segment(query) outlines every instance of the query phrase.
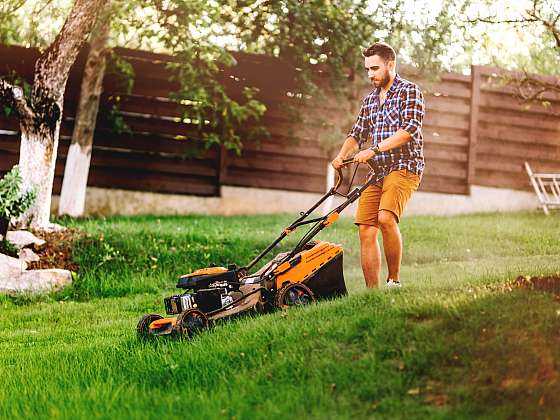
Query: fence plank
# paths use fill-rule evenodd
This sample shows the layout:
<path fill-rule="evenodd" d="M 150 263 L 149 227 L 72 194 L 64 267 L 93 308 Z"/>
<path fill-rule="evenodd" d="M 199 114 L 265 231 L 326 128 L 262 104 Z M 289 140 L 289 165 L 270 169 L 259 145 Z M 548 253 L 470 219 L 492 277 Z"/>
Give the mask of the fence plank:
<path fill-rule="evenodd" d="M 481 70 L 476 66 L 471 66 L 471 75 L 472 79 L 471 84 L 471 101 L 470 106 L 471 110 L 470 115 L 469 132 L 469 149 L 467 177 L 467 184 L 472 184 L 475 177 L 476 165 L 475 161 L 478 135 L 479 122 L 478 120 L 479 112 L 480 92 L 481 78 L 480 74 Z"/>
<path fill-rule="evenodd" d="M 525 143 L 529 145 L 541 144 L 546 145 L 558 145 L 558 133 L 546 130 L 541 130 L 537 128 L 530 129 L 516 128 L 514 129 L 508 126 L 495 125 L 491 123 L 483 122 L 479 122 L 479 136 L 498 140 L 507 139 L 512 142 Z"/>
<path fill-rule="evenodd" d="M 556 132 L 560 131 L 560 119 L 558 116 L 529 114 L 521 112 L 516 112 L 500 110 L 495 110 L 489 111 L 483 108 L 479 114 L 479 120 L 489 124 L 501 125 L 509 127 L 510 129 L 525 128 L 533 129 L 533 128 L 537 127 L 544 130 L 550 130 Z"/>

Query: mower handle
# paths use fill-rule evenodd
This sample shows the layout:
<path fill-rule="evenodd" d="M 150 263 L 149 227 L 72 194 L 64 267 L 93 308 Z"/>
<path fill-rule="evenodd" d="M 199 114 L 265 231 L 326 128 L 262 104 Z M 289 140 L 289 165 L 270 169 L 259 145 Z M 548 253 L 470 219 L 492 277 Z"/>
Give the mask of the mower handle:
<path fill-rule="evenodd" d="M 343 180 L 343 176 L 341 168 L 336 168 L 337 180 L 335 185 L 309 209 L 305 212 L 300 212 L 300 217 L 288 227 L 284 229 L 278 238 L 273 241 L 270 245 L 257 256 L 246 266 L 239 269 L 238 273 L 247 273 L 253 267 L 281 241 L 298 227 L 306 224 L 325 221 L 328 215 L 320 218 L 304 221 L 309 215 L 330 197 L 335 195 L 339 195 L 346 198 L 346 202 L 329 212 L 329 214 L 335 212 L 339 212 L 356 199 L 365 188 L 371 183 L 371 179 L 366 182 L 366 185 L 356 189 L 349 194 L 342 194 L 337 192 Z M 342 167 L 350 164 L 354 162 L 354 158 L 342 159 Z M 321 229 L 329 224 L 322 223 L 318 226 L 312 230 Z M 375 169 L 371 160 L 366 162 L 373 171 Z M 315 232 L 311 237 L 317 233 Z"/>
<path fill-rule="evenodd" d="M 336 169 L 337 175 L 337 180 L 333 189 L 333 191 L 335 191 L 339 188 L 343 181 L 343 177 L 342 168 L 353 163 L 354 163 L 354 157 L 350 157 L 352 158 L 347 158 L 342 160 L 342 166 Z M 369 166 L 373 166 L 368 162 Z"/>

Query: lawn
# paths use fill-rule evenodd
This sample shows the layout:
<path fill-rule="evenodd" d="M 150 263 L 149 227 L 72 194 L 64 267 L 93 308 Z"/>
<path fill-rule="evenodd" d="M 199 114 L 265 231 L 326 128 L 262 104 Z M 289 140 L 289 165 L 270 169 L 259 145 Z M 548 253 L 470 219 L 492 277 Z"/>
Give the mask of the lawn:
<path fill-rule="evenodd" d="M 409 217 L 400 225 L 405 241 L 401 290 L 365 290 L 357 257 L 357 234 L 351 220 L 345 218 L 320 234 L 320 239 L 341 243 L 345 249 L 345 276 L 350 296 L 298 309 L 227 322 L 189 341 L 167 340 L 144 343 L 136 339 L 135 326 L 142 313 L 163 311 L 161 298 L 173 292 L 177 276 L 208 264 L 247 263 L 289 223 L 293 216 L 221 217 L 129 217 L 60 222 L 88 233 L 74 245 L 74 259 L 82 266 L 72 288 L 46 297 L 0 297 L 0 367 L 1 371 L 0 418 L 177 418 L 436 418 L 556 418 L 560 417 L 560 302 L 552 293 L 515 287 L 512 283 L 518 276 L 558 275 L 560 268 L 560 218 L 531 213 L 445 217 Z M 296 241 L 293 237 L 278 249 L 278 253 Z"/>

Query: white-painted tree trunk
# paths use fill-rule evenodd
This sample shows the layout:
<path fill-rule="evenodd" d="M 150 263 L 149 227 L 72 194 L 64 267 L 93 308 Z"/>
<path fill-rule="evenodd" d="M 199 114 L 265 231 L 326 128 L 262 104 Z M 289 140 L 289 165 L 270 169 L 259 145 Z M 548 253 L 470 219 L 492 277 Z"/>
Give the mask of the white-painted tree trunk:
<path fill-rule="evenodd" d="M 19 221 L 24 225 L 30 224 L 37 228 L 51 228 L 49 221 L 51 200 L 59 135 L 63 109 L 64 93 L 70 69 L 83 43 L 89 35 L 100 11 L 108 0 L 75 0 L 72 9 L 61 30 L 52 44 L 40 56 L 35 64 L 35 74 L 30 98 L 23 97 L 22 90 L 15 88 L 4 81 L 0 79 L 0 94 L 15 104 L 20 122 L 21 138 L 19 166 L 24 188 L 34 187 L 38 193 L 35 204 Z"/>
<path fill-rule="evenodd" d="M 79 217 L 84 214 L 87 184 L 96 122 L 102 90 L 102 84 L 106 67 L 106 60 L 109 50 L 107 45 L 110 31 L 111 11 L 111 1 L 107 0 L 104 9 L 100 14 L 90 40 L 90 49 L 86 62 L 82 79 L 79 104 L 76 114 L 71 144 L 67 156 L 61 192 L 58 214 Z"/>
<path fill-rule="evenodd" d="M 22 125 L 21 135 L 19 168 L 23 183 L 23 187 L 25 191 L 34 188 L 37 192 L 37 197 L 33 206 L 20 221 L 25 225 L 30 224 L 37 227 L 48 227 L 50 214 L 51 200 L 60 127 L 60 119 L 56 124 L 54 132 L 44 132 L 49 130 L 43 127 L 38 130 L 30 130 L 24 125 Z"/>
<path fill-rule="evenodd" d="M 78 143 L 72 143 L 69 148 L 66 163 L 59 205 L 59 215 L 68 215 L 72 217 L 78 217 L 83 216 L 85 208 L 86 193 L 91 157 L 92 146 L 82 146 Z"/>

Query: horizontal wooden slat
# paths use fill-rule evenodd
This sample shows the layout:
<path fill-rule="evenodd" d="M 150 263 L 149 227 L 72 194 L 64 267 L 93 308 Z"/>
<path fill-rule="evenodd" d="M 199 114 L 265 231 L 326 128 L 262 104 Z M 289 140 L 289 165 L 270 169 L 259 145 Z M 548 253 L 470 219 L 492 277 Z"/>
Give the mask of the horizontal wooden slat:
<path fill-rule="evenodd" d="M 455 146 L 468 147 L 469 138 L 464 135 L 442 135 L 438 132 L 428 131 L 429 132 L 424 131 L 424 137 L 425 145 L 429 144 L 429 143 L 437 145 L 451 145 Z"/>
<path fill-rule="evenodd" d="M 14 153 L 6 152 L 2 151 L 1 153 L 0 151 L 0 171 L 6 172 L 10 170 L 14 165 L 18 163 L 19 157 L 19 153 Z"/>
<path fill-rule="evenodd" d="M 556 146 L 544 145 L 537 147 L 524 146 L 524 144 L 511 142 L 506 139 L 502 140 L 484 138 L 480 138 L 477 147 L 477 152 L 491 155 L 495 159 L 499 157 L 527 159 L 533 159 L 541 161 L 556 161 L 558 164 L 558 169 L 560 169 L 560 139 Z"/>
<path fill-rule="evenodd" d="M 507 126 L 495 125 L 491 123 L 482 122 L 479 123 L 479 137 L 483 137 L 501 140 L 506 139 L 513 142 L 525 143 L 529 145 L 541 144 L 546 145 L 557 145 L 559 141 L 559 137 L 558 133 L 553 132 L 546 130 L 541 130 L 536 127 L 532 129 L 524 129 L 519 127 L 514 129 Z"/>
<path fill-rule="evenodd" d="M 424 118 L 425 123 L 429 125 L 448 128 L 467 130 L 469 129 L 469 120 L 468 115 L 449 114 L 441 113 L 433 113 L 427 112 Z"/>
<path fill-rule="evenodd" d="M 470 87 L 468 84 L 455 82 L 456 81 L 446 81 L 444 80 L 436 85 L 430 86 L 426 91 L 426 95 L 433 95 L 445 97 L 454 97 L 458 98 L 469 99 L 471 95 Z"/>
<path fill-rule="evenodd" d="M 425 99 L 426 107 L 429 113 L 439 112 L 444 113 L 462 114 L 469 115 L 470 113 L 470 104 L 467 99 L 461 98 L 448 97 L 440 96 L 427 96 Z"/>
<path fill-rule="evenodd" d="M 264 188 L 290 190 L 308 192 L 324 192 L 326 189 L 326 176 L 304 176 L 289 174 L 272 176 L 269 171 L 265 171 L 255 170 L 248 172 L 244 170 L 240 171 L 235 168 L 229 168 L 223 180 L 224 185 L 244 186 L 256 188 Z"/>
<path fill-rule="evenodd" d="M 555 103 L 549 106 L 545 106 L 542 102 L 538 102 L 527 103 L 510 94 L 506 94 L 498 92 L 482 92 L 480 96 L 480 106 L 484 108 L 488 108 L 499 111 L 506 110 L 518 111 L 519 112 L 528 115 L 533 114 L 549 116 L 560 113 L 560 105 Z"/>
<path fill-rule="evenodd" d="M 477 169 L 484 170 L 492 170 L 498 172 L 509 173 L 505 176 L 522 173 L 526 174 L 524 163 L 527 159 L 532 160 L 521 155 L 517 157 L 502 158 L 498 159 L 494 156 L 480 153 L 482 154 L 477 154 Z M 558 168 L 559 166 L 557 161 L 545 160 L 539 160 L 539 166 L 540 170 L 554 173 L 558 173 Z"/>
<path fill-rule="evenodd" d="M 97 187 L 112 188 L 169 193 L 204 195 L 209 196 L 217 194 L 217 186 L 210 182 L 206 178 L 188 177 L 188 178 L 159 173 L 155 173 L 147 174 L 145 171 L 125 170 L 113 168 L 107 169 L 97 168 L 93 167 L 88 180 L 88 185 Z"/>
<path fill-rule="evenodd" d="M 244 150 L 251 151 L 260 151 L 274 154 L 292 156 L 313 156 L 319 158 L 328 159 L 328 152 L 316 142 L 305 141 L 298 138 L 283 137 L 283 136 L 274 135 L 269 137 L 265 138 L 260 141 L 250 141 L 244 143 Z"/>
<path fill-rule="evenodd" d="M 467 169 L 465 163 L 457 162 L 451 162 L 444 160 L 432 159 L 430 160 L 426 160 L 426 166 L 424 172 L 425 176 L 440 176 L 459 179 L 466 180 Z"/>
<path fill-rule="evenodd" d="M 327 159 L 320 159 L 308 158 L 300 156 L 296 156 L 280 158 L 278 156 L 265 153 L 244 151 L 240 157 L 230 154 L 227 159 L 228 170 L 232 169 L 252 171 L 256 169 L 264 171 L 270 171 L 272 176 L 276 172 L 283 174 L 299 174 L 303 176 L 310 175 L 315 175 L 324 177 L 326 171 Z"/>
<path fill-rule="evenodd" d="M 529 191 L 532 190 L 529 181 L 529 179 L 526 174 L 522 172 L 510 173 L 506 173 L 502 171 L 498 171 L 483 169 L 477 169 L 475 178 L 475 182 L 477 185 L 501 188 L 505 188 L 519 190 L 525 190 Z"/>
<path fill-rule="evenodd" d="M 548 115 L 543 115 L 531 114 L 522 112 L 508 111 L 503 110 L 499 111 L 495 110 L 489 111 L 482 109 L 479 113 L 479 120 L 487 123 L 504 125 L 509 127 L 512 129 L 519 127 L 520 128 L 529 128 L 531 129 L 537 127 L 540 129 L 549 130 L 559 132 L 560 130 L 560 119 L 558 116 Z"/>
<path fill-rule="evenodd" d="M 443 160 L 453 162 L 462 162 L 466 163 L 468 158 L 468 153 L 466 149 L 467 148 L 448 145 L 437 144 L 430 143 L 426 143 L 424 147 L 424 153 L 425 157 L 428 161 L 432 159 L 439 160 Z"/>

